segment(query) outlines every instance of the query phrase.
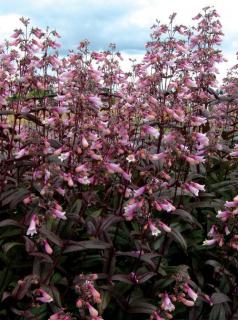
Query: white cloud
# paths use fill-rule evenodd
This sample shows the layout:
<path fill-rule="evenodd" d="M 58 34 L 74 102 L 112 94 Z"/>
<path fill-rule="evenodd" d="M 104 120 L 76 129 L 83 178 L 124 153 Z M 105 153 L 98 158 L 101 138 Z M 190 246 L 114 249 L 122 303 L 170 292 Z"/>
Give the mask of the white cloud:
<path fill-rule="evenodd" d="M 210 6 L 214 6 L 220 16 L 220 20 L 223 26 L 224 38 L 224 42 L 221 47 L 225 57 L 228 61 L 221 64 L 218 67 L 220 73 L 217 79 L 221 80 L 226 75 L 227 69 L 237 63 L 236 54 L 238 50 L 238 37 L 236 21 L 237 21 L 238 4 L 238 0 L 198 0 L 200 1 L 182 0 L 178 1 L 174 0 L 161 1 L 157 0 L 138 0 L 138 9 L 128 13 L 128 14 L 121 23 L 125 25 L 127 23 L 129 28 L 142 27 L 149 29 L 150 27 L 157 19 L 162 23 L 168 23 L 168 18 L 173 12 L 177 12 L 176 23 L 180 24 L 191 25 L 193 24 L 192 18 L 200 12 L 201 12 L 203 7 Z"/>
<path fill-rule="evenodd" d="M 48 24 L 51 28 L 55 28 L 62 36 L 63 47 L 71 48 L 84 38 L 88 38 L 96 50 L 100 48 L 105 50 L 109 42 L 114 41 L 118 46 L 119 50 L 126 52 L 126 56 L 124 66 L 129 65 L 129 56 L 140 58 L 141 54 L 135 53 L 131 54 L 132 50 L 144 50 L 144 42 L 149 38 L 150 28 L 158 18 L 162 23 L 167 23 L 170 14 L 177 11 L 176 22 L 188 25 L 193 24 L 192 18 L 206 6 L 214 6 L 220 15 L 220 19 L 223 25 L 224 39 L 222 46 L 224 54 L 230 61 L 219 66 L 220 73 L 220 77 L 224 76 L 227 67 L 236 63 L 236 51 L 238 51 L 238 35 L 236 26 L 238 7 L 238 0 L 200 0 L 198 1 L 190 0 L 85 0 L 14 0 L 6 1 L 0 0 L 1 6 L 1 10 L 0 21 L 1 25 L 0 32 L 0 40 L 9 37 L 14 29 L 20 26 L 19 19 L 21 16 L 30 17 L 33 26 L 46 27 Z"/>
<path fill-rule="evenodd" d="M 7 38 L 12 34 L 14 29 L 19 28 L 19 19 L 21 16 L 17 14 L 9 14 L 5 15 L 0 15 L 0 26 L 1 24 L 0 33 L 0 37 L 1 41 Z"/>

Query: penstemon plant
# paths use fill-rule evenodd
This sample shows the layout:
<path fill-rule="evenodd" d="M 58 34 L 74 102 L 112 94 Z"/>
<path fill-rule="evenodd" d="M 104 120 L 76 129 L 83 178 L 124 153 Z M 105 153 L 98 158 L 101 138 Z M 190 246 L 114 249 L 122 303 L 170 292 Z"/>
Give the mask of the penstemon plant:
<path fill-rule="evenodd" d="M 0 46 L 0 79 L 1 85 L 0 106 L 0 205 L 1 219 L 0 290 L 1 298 L 0 315 L 5 319 L 41 319 L 56 320 L 87 319 L 134 319 L 167 320 L 235 319 L 238 307 L 236 269 L 238 262 L 234 253 L 238 248 L 236 221 L 238 207 L 237 192 L 238 178 L 237 109 L 237 65 L 229 71 L 221 86 L 217 82 L 217 64 L 224 60 L 219 46 L 223 35 L 217 12 L 208 6 L 194 18 L 195 26 L 175 25 L 175 14 L 170 15 L 168 26 L 157 22 L 153 27 L 142 63 L 133 65 L 131 72 L 126 73 L 120 68 L 121 55 L 112 43 L 105 52 L 91 52 L 87 39 L 81 42 L 76 50 L 61 58 L 58 52 L 60 35 L 55 31 L 31 28 L 29 19 L 21 18 L 22 28 L 15 30 L 11 39 Z"/>

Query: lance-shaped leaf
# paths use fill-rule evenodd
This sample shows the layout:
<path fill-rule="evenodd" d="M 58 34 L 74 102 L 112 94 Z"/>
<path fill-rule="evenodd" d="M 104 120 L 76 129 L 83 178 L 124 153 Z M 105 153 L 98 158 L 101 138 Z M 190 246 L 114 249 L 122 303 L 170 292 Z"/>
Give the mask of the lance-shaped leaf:
<path fill-rule="evenodd" d="M 78 242 L 74 241 L 70 241 L 67 245 L 64 250 L 64 253 L 68 253 L 73 252 L 86 250 L 91 249 L 99 249 L 104 250 L 110 248 L 112 245 L 103 241 L 97 240 L 90 240 L 86 241 L 82 241 Z"/>
<path fill-rule="evenodd" d="M 128 308 L 127 312 L 132 313 L 152 314 L 157 308 L 157 307 L 147 302 L 144 302 L 144 300 L 141 301 L 139 300 L 132 302 L 128 307 Z"/>
<path fill-rule="evenodd" d="M 112 215 L 110 215 L 104 219 L 101 225 L 99 230 L 102 231 L 106 231 L 110 226 L 119 222 L 123 220 L 123 218 L 121 217 L 116 216 Z"/>
<path fill-rule="evenodd" d="M 174 228 L 173 228 L 169 234 L 170 237 L 173 238 L 176 243 L 178 243 L 181 248 L 186 252 L 187 250 L 187 245 L 186 241 L 180 231 L 179 231 Z"/>
<path fill-rule="evenodd" d="M 182 209 L 178 209 L 171 213 L 174 215 L 176 215 L 180 217 L 185 221 L 191 224 L 195 224 L 201 228 L 203 227 L 201 225 L 194 216 L 190 213 L 189 212 Z"/>
<path fill-rule="evenodd" d="M 0 227 L 15 226 L 22 228 L 24 228 L 24 226 L 23 226 L 18 222 L 14 220 L 10 219 L 6 219 L 0 222 Z"/>
<path fill-rule="evenodd" d="M 39 231 L 41 235 L 48 239 L 58 246 L 61 247 L 63 244 L 62 240 L 54 233 L 46 228 L 46 226 L 42 226 Z"/>

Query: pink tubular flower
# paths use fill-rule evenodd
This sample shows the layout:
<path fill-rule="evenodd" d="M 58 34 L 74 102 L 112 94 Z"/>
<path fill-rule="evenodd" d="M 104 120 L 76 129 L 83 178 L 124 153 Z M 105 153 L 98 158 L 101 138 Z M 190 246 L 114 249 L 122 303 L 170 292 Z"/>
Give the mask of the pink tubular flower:
<path fill-rule="evenodd" d="M 159 225 L 161 229 L 162 229 L 166 232 L 168 233 L 171 232 L 171 228 L 167 225 L 161 221 L 159 221 Z"/>
<path fill-rule="evenodd" d="M 237 196 L 233 198 L 233 201 L 226 201 L 225 206 L 225 207 L 230 208 L 238 207 L 238 196 Z"/>
<path fill-rule="evenodd" d="M 192 116 L 191 119 L 191 125 L 194 126 L 199 126 L 205 124 L 207 121 L 207 119 L 203 117 L 196 116 Z"/>
<path fill-rule="evenodd" d="M 204 157 L 203 156 L 195 155 L 190 155 L 188 156 L 184 156 L 185 160 L 192 165 L 198 164 L 200 163 L 204 163 L 205 161 Z"/>
<path fill-rule="evenodd" d="M 143 127 L 144 132 L 149 134 L 150 135 L 155 138 L 157 138 L 161 135 L 160 134 L 157 128 L 156 128 L 149 126 L 147 126 L 147 125 Z"/>
<path fill-rule="evenodd" d="M 238 157 L 238 144 L 236 144 L 233 152 L 230 153 L 230 156 L 233 157 Z"/>
<path fill-rule="evenodd" d="M 50 316 L 51 317 L 47 320 L 60 320 L 61 318 L 61 313 L 59 312 L 56 313 Z"/>
<path fill-rule="evenodd" d="M 155 201 L 154 204 L 157 210 L 160 211 L 164 210 L 164 211 L 168 212 L 175 211 L 176 209 L 176 207 L 172 205 L 172 203 L 171 202 L 167 200 L 162 200 L 164 201 Z"/>
<path fill-rule="evenodd" d="M 77 308 L 81 308 L 83 306 L 83 302 L 82 299 L 79 298 L 76 302 L 76 306 Z"/>
<path fill-rule="evenodd" d="M 182 109 L 172 110 L 168 108 L 166 108 L 167 113 L 173 117 L 176 121 L 180 122 L 184 122 L 185 118 L 185 115 L 183 110 Z"/>
<path fill-rule="evenodd" d="M 145 191 L 146 187 L 144 186 L 136 190 L 134 190 L 134 196 L 135 198 L 141 196 Z"/>
<path fill-rule="evenodd" d="M 151 161 L 163 160 L 166 159 L 167 155 L 166 153 L 162 152 L 161 153 L 155 154 L 149 154 L 148 156 Z"/>
<path fill-rule="evenodd" d="M 89 144 L 85 137 L 83 135 L 82 140 L 82 145 L 84 148 L 88 148 L 89 146 Z"/>
<path fill-rule="evenodd" d="M 25 199 L 24 197 L 23 203 L 26 205 L 32 202 L 32 196 L 30 195 L 29 197 L 28 195 Z"/>
<path fill-rule="evenodd" d="M 52 108 L 52 110 L 58 113 L 63 114 L 61 113 L 66 113 L 70 112 L 68 108 L 66 107 L 60 106 L 62 107 L 56 107 Z"/>
<path fill-rule="evenodd" d="M 31 218 L 30 224 L 27 230 L 26 235 L 28 235 L 32 236 L 37 233 L 36 225 L 38 220 L 36 215 L 34 213 Z"/>
<path fill-rule="evenodd" d="M 87 171 L 87 167 L 86 164 L 82 164 L 80 165 L 75 168 L 75 172 L 80 173 L 78 172 L 83 172 Z"/>
<path fill-rule="evenodd" d="M 141 204 L 137 202 L 133 202 L 135 203 L 129 204 L 128 205 L 124 207 L 124 211 L 125 211 L 123 215 L 127 221 L 131 221 L 134 217 L 136 210 L 140 205 Z"/>
<path fill-rule="evenodd" d="M 63 188 L 59 187 L 55 190 L 61 195 L 64 196 L 65 194 L 65 190 Z"/>
<path fill-rule="evenodd" d="M 160 234 L 161 234 L 161 232 L 150 219 L 148 222 L 149 227 L 151 231 L 151 234 L 156 237 Z"/>
<path fill-rule="evenodd" d="M 91 317 L 94 318 L 98 317 L 98 312 L 93 306 L 88 303 L 87 302 L 87 306 Z"/>
<path fill-rule="evenodd" d="M 96 96 L 91 95 L 91 96 L 88 97 L 88 99 L 95 107 L 100 108 L 102 106 L 102 102 L 100 98 Z"/>
<path fill-rule="evenodd" d="M 92 284 L 89 284 L 89 288 L 91 292 L 94 302 L 95 303 L 101 303 L 101 299 L 100 294 L 94 287 Z"/>
<path fill-rule="evenodd" d="M 127 156 L 126 159 L 129 163 L 131 162 L 135 162 L 136 160 L 134 155 L 132 154 L 131 154 Z"/>
<path fill-rule="evenodd" d="M 232 215 L 232 212 L 227 210 L 223 211 L 219 210 L 217 215 L 216 216 L 217 218 L 224 222 L 228 220 Z"/>
<path fill-rule="evenodd" d="M 194 302 L 196 301 L 198 296 L 196 292 L 194 292 L 192 288 L 186 283 L 185 283 L 183 287 L 184 290 L 188 295 Z"/>
<path fill-rule="evenodd" d="M 122 175 L 125 180 L 130 181 L 131 181 L 131 177 L 132 177 L 131 173 L 128 173 L 124 171 L 122 171 Z"/>
<path fill-rule="evenodd" d="M 164 318 L 160 317 L 160 315 L 156 312 L 154 312 L 153 315 L 154 318 L 152 319 L 159 320 L 166 320 Z"/>
<path fill-rule="evenodd" d="M 188 300 L 182 296 L 180 296 L 179 298 L 178 296 L 178 301 L 182 302 L 185 306 L 191 307 L 194 306 L 194 301 Z"/>
<path fill-rule="evenodd" d="M 84 185 L 88 185 L 92 182 L 91 181 L 87 176 L 83 176 L 85 177 L 80 177 L 77 179 L 79 183 L 83 184 Z"/>
<path fill-rule="evenodd" d="M 236 151 L 234 151 L 230 153 L 230 156 L 233 157 L 238 157 L 238 150 Z"/>
<path fill-rule="evenodd" d="M 61 153 L 58 157 L 58 159 L 62 162 L 67 159 L 69 158 L 70 154 L 70 152 L 65 152 L 67 153 Z"/>
<path fill-rule="evenodd" d="M 28 151 L 26 148 L 24 148 L 22 149 L 15 154 L 15 158 L 17 159 L 21 158 L 26 155 L 28 155 L 29 152 Z"/>
<path fill-rule="evenodd" d="M 43 240 L 45 252 L 50 255 L 53 253 L 53 250 L 46 239 L 44 240 Z"/>
<path fill-rule="evenodd" d="M 173 204 L 169 201 L 167 200 L 165 200 L 161 203 L 160 204 L 163 210 L 167 211 L 168 212 L 175 211 L 176 209 L 176 207 L 172 205 Z"/>
<path fill-rule="evenodd" d="M 90 153 L 89 151 L 88 153 L 92 159 L 99 161 L 102 161 L 103 159 L 102 155 L 98 154 L 97 154 L 91 150 L 90 149 Z"/>
<path fill-rule="evenodd" d="M 123 171 L 119 164 L 113 163 L 106 163 L 105 168 L 106 166 L 107 171 L 112 174 L 115 173 L 122 173 Z"/>
<path fill-rule="evenodd" d="M 217 234 L 217 226 L 216 225 L 212 225 L 212 226 L 209 232 L 208 231 L 208 236 L 211 237 L 215 237 Z"/>
<path fill-rule="evenodd" d="M 202 149 L 207 146 L 209 145 L 209 140 L 206 135 L 206 133 L 195 132 L 193 135 L 193 140 L 195 140 L 197 144 L 197 148 L 198 150 Z"/>
<path fill-rule="evenodd" d="M 201 191 L 205 191 L 205 185 L 201 185 L 197 183 L 193 182 L 188 182 L 190 183 L 185 183 L 184 186 L 184 188 L 196 196 L 198 196 L 200 190 Z"/>
<path fill-rule="evenodd" d="M 15 30 L 15 32 L 11 35 L 11 39 L 12 38 L 16 39 L 17 38 L 23 33 L 22 30 L 18 29 L 19 30 Z"/>
<path fill-rule="evenodd" d="M 170 312 L 174 310 L 175 308 L 174 304 L 172 302 L 169 297 L 167 293 L 164 293 L 162 297 L 162 301 L 161 308 L 166 311 L 170 311 Z"/>
<path fill-rule="evenodd" d="M 51 316 L 48 320 L 71 320 L 72 318 L 68 315 L 63 312 L 59 311 L 61 312 L 58 312 L 52 315 Z"/>
<path fill-rule="evenodd" d="M 214 244 L 218 242 L 218 240 L 216 239 L 208 239 L 210 240 L 205 240 L 203 241 L 203 245 L 209 246 Z"/>
<path fill-rule="evenodd" d="M 44 303 L 49 303 L 53 301 L 53 299 L 47 292 L 42 289 L 38 289 L 37 292 L 37 293 L 41 294 L 41 297 L 37 297 L 36 300 L 41 302 Z"/>
<path fill-rule="evenodd" d="M 65 220 L 68 218 L 65 216 L 66 212 L 64 212 L 58 209 L 53 209 L 52 213 L 53 215 L 54 216 L 60 219 Z"/>

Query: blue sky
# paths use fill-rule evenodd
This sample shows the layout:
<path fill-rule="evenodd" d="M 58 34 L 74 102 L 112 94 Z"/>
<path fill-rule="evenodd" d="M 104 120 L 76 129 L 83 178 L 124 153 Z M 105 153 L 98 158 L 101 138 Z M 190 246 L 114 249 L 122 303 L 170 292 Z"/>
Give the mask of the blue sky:
<path fill-rule="evenodd" d="M 185 0 L 7 0 L 0 0 L 0 40 L 2 40 L 11 34 L 14 28 L 19 26 L 18 20 L 22 16 L 30 18 L 33 26 L 37 26 L 44 28 L 47 26 L 58 31 L 62 36 L 61 40 L 63 48 L 70 49 L 75 48 L 80 40 L 87 38 L 91 43 L 91 48 L 95 50 L 107 49 L 109 43 L 113 42 L 117 44 L 117 48 L 124 53 L 126 57 L 140 58 L 143 53 L 145 42 L 149 39 L 150 27 L 157 19 L 164 23 L 167 22 L 168 17 L 172 12 L 177 12 L 177 23 L 192 24 L 191 18 L 197 14 L 204 6 L 210 5 L 214 5 L 220 15 L 225 35 L 222 47 L 226 56 L 230 62 L 221 66 L 221 73 L 224 73 L 227 66 L 236 62 L 236 51 L 238 51 L 237 13 L 238 9 L 238 0 Z"/>

